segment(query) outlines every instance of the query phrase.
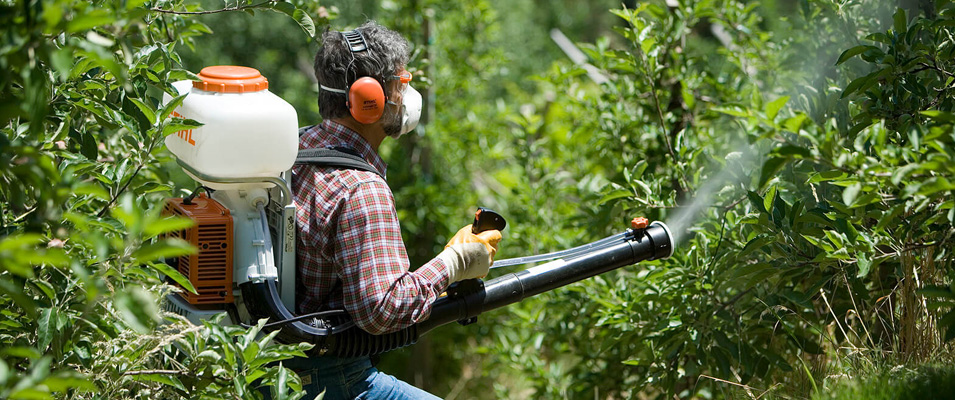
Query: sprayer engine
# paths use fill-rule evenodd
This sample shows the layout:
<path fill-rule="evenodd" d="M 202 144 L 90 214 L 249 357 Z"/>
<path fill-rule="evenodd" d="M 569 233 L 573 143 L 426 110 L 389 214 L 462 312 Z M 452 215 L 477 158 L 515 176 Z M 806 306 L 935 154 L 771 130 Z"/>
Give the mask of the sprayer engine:
<path fill-rule="evenodd" d="M 196 254 L 178 257 L 170 262 L 177 271 L 187 278 L 196 290 L 196 294 L 184 290 L 185 300 L 194 305 L 217 304 L 232 304 L 234 300 L 232 284 L 233 280 L 233 223 L 230 211 L 219 203 L 205 196 L 193 199 L 174 198 L 167 200 L 163 213 L 167 215 L 174 215 L 191 219 L 195 223 L 192 228 L 172 233 L 169 236 L 181 239 L 193 245 L 200 251 Z"/>

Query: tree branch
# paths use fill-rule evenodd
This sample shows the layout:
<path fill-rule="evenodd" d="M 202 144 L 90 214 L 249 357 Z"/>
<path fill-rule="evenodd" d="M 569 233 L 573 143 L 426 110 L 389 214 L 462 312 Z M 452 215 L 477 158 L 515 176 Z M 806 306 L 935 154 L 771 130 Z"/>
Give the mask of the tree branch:
<path fill-rule="evenodd" d="M 97 215 L 97 218 L 102 218 L 105 214 L 116 201 L 122 193 L 124 193 L 136 176 L 141 171 L 145 164 L 145 162 L 141 162 L 133 173 L 125 183 L 122 187 L 120 187 L 116 193 Z"/>
<path fill-rule="evenodd" d="M 150 11 L 167 14 L 186 15 L 203 15 L 237 11 L 242 11 L 248 9 L 258 8 L 267 4 L 273 3 L 273 1 L 265 1 L 263 2 L 249 5 L 223 8 L 215 10 L 193 11 L 183 11 L 169 10 L 155 7 L 148 10 Z"/>
<path fill-rule="evenodd" d="M 715 315 L 722 311 L 728 307 L 731 306 L 741 299 L 742 297 L 751 292 L 755 288 L 751 287 L 739 293 L 732 298 L 726 302 L 722 303 L 718 309 L 712 313 Z"/>
<path fill-rule="evenodd" d="M 185 371 L 173 370 L 135 370 L 133 371 L 127 371 L 123 373 L 124 376 L 145 375 L 149 374 L 164 375 L 185 375 L 186 373 Z"/>

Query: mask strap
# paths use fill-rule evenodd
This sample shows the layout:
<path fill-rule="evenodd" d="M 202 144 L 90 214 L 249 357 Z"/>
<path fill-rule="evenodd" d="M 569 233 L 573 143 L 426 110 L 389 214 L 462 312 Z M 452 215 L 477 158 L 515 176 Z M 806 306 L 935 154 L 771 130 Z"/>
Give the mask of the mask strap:
<path fill-rule="evenodd" d="M 386 104 L 389 104 L 400 108 L 398 104 L 394 102 L 389 99 L 386 99 Z M 402 100 L 403 100 L 405 93 L 405 91 L 399 91 L 398 93 L 402 95 Z M 406 90 L 411 87 L 409 84 L 407 87 L 406 85 Z"/>
<path fill-rule="evenodd" d="M 347 91 L 342 89 L 337 89 L 328 87 L 323 85 L 319 85 L 320 90 L 328 91 L 330 92 L 343 94 L 347 95 Z"/>

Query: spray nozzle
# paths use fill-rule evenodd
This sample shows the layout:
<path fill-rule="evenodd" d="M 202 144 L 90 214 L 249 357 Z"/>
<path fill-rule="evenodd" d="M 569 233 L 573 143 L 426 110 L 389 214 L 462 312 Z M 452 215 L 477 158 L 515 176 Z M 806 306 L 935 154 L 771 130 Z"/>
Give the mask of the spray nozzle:
<path fill-rule="evenodd" d="M 649 224 L 649 220 L 647 218 L 641 217 L 636 217 L 632 219 L 631 223 L 631 227 L 633 230 L 637 230 L 646 229 Z"/>

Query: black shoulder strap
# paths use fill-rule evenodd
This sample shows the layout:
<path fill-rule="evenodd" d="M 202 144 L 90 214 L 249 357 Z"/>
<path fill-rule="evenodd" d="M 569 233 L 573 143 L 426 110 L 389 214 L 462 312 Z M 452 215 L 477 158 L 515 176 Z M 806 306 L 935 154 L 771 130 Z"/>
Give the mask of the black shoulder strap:
<path fill-rule="evenodd" d="M 363 158 L 344 149 L 332 148 L 314 148 L 299 150 L 295 163 L 297 165 L 311 165 L 331 167 L 336 167 L 342 169 L 351 169 L 375 173 L 381 176 L 380 172 Z M 312 127 L 305 127 L 300 129 L 299 133 L 300 135 Z"/>

